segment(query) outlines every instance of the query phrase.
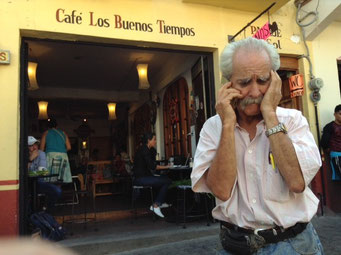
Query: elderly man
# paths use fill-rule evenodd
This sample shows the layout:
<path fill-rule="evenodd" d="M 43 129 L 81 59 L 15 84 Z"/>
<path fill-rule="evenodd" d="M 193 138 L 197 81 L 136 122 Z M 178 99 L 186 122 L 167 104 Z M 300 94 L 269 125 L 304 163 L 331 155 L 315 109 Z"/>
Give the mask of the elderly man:
<path fill-rule="evenodd" d="M 213 217 L 221 221 L 221 243 L 225 250 L 221 254 L 323 254 L 323 249 L 315 230 L 310 222 L 317 210 L 319 202 L 308 186 L 321 164 L 320 155 L 306 120 L 299 111 L 278 107 L 281 97 L 281 80 L 276 72 L 280 65 L 279 55 L 273 46 L 262 40 L 249 38 L 229 44 L 224 50 L 221 57 L 221 70 L 224 76 L 229 82 L 222 86 L 218 93 L 216 108 L 217 114 L 206 121 L 201 131 L 191 176 L 193 191 L 213 193 L 217 204 L 212 213 Z"/>
<path fill-rule="evenodd" d="M 32 136 L 28 136 L 29 161 L 28 166 L 28 170 L 31 171 L 36 171 L 40 169 L 41 168 L 47 168 L 46 156 L 44 152 L 38 149 L 39 144 L 39 140 L 38 140 Z M 37 192 L 40 193 L 46 194 L 48 196 L 47 203 L 47 210 L 50 212 L 53 208 L 57 200 L 61 197 L 62 193 L 62 191 L 60 187 L 55 185 L 51 183 L 46 182 L 42 179 L 38 179 L 37 184 Z"/>

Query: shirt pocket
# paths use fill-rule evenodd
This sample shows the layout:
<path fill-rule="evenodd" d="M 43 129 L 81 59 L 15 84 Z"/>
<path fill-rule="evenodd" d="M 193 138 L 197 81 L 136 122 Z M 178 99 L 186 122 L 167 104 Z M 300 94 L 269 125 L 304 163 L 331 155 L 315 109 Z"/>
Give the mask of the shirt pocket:
<path fill-rule="evenodd" d="M 284 180 L 278 169 L 273 169 L 272 165 L 270 164 L 269 164 L 266 170 L 265 177 L 265 193 L 264 197 L 268 200 L 274 201 L 277 202 L 284 202 L 289 200 L 290 198 L 290 192 L 287 185 Z"/>

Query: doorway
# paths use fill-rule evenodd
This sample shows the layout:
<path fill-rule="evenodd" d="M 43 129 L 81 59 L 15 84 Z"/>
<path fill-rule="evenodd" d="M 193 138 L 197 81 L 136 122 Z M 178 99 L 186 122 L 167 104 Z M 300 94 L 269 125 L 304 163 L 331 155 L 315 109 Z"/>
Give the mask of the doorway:
<path fill-rule="evenodd" d="M 27 160 L 26 137 L 31 134 L 39 140 L 46 129 L 48 120 L 37 120 L 39 114 L 37 101 L 48 101 L 48 116 L 58 119 L 59 125 L 68 134 L 72 147 L 68 154 L 71 170 L 78 169 L 84 157 L 91 161 L 112 161 L 117 153 L 124 152 L 129 155 L 129 159 L 133 159 L 135 148 L 139 142 L 139 132 L 155 129 L 155 125 L 163 125 L 162 119 L 152 124 L 149 107 L 155 103 L 154 96 L 167 89 L 176 79 L 180 79 L 186 73 L 190 73 L 191 69 L 200 58 L 212 59 L 212 53 L 208 52 L 188 51 L 151 48 L 146 49 L 132 46 L 81 42 L 74 42 L 32 38 L 23 38 L 22 48 L 26 49 L 22 54 L 22 77 L 21 81 L 23 93 L 20 104 L 25 107 L 22 112 L 22 123 L 21 127 L 23 140 L 21 147 L 22 157 L 21 178 L 22 182 L 27 184 L 26 164 Z M 138 90 L 138 76 L 135 66 L 140 63 L 147 63 L 150 88 L 146 90 Z M 36 77 L 37 87 L 27 82 L 28 78 L 25 73 L 28 62 L 34 62 L 38 64 Z M 29 193 L 28 185 L 20 185 L 20 207 L 27 208 L 24 204 Z M 108 112 L 107 105 L 110 101 L 117 103 L 115 120 L 108 120 Z M 23 209 L 20 216 L 22 229 L 21 233 L 27 232 L 27 227 L 28 210 Z M 123 198 L 117 203 L 102 210 L 121 210 L 120 206 L 127 200 L 128 196 Z M 214 91 L 213 76 L 207 84 L 208 89 Z M 108 205 L 106 201 L 110 197 L 102 196 L 98 198 L 102 203 Z M 142 129 L 137 127 L 138 122 L 146 126 Z M 213 64 L 208 68 L 213 74 Z M 124 209 L 129 209 L 129 201 Z M 131 146 L 130 139 L 136 146 Z M 164 139 L 164 135 L 161 131 L 161 138 Z M 207 101 L 215 99 L 207 97 Z"/>

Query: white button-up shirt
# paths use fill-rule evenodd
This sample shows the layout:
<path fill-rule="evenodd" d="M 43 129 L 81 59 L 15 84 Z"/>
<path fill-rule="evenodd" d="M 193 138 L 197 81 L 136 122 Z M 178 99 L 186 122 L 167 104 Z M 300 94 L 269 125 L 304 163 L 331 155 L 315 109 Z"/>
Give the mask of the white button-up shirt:
<path fill-rule="evenodd" d="M 263 120 L 258 123 L 256 135 L 251 142 L 248 132 L 237 124 L 235 128 L 235 143 L 237 159 L 237 176 L 230 197 L 226 202 L 216 198 L 216 206 L 213 210 L 212 214 L 214 218 L 246 228 L 269 228 L 275 225 L 287 228 L 299 222 L 309 222 L 317 210 L 319 201 L 308 186 L 311 181 L 321 166 L 321 158 L 317 147 L 308 125 L 307 121 L 300 111 L 277 107 L 277 116 L 279 121 L 285 124 L 288 131 L 288 135 L 292 142 L 302 171 L 306 187 L 303 193 L 296 193 L 290 192 L 278 169 L 273 167 L 270 160 L 270 154 L 271 150 L 269 141 L 265 134 L 266 127 Z M 204 192 L 211 193 L 203 176 L 209 168 L 218 148 L 222 130 L 222 124 L 219 115 L 215 115 L 206 121 L 200 133 L 200 139 L 196 150 L 191 178 L 192 182 L 192 187 L 195 192 Z"/>

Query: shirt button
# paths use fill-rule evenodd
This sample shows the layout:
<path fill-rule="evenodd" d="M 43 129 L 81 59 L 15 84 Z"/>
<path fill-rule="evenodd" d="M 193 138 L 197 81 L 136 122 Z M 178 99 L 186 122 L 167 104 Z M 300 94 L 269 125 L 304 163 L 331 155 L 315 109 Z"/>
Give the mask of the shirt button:
<path fill-rule="evenodd" d="M 249 153 L 251 154 L 252 153 L 252 149 L 249 149 L 248 152 Z"/>
<path fill-rule="evenodd" d="M 252 201 L 255 205 L 256 202 L 256 199 L 252 199 Z"/>

